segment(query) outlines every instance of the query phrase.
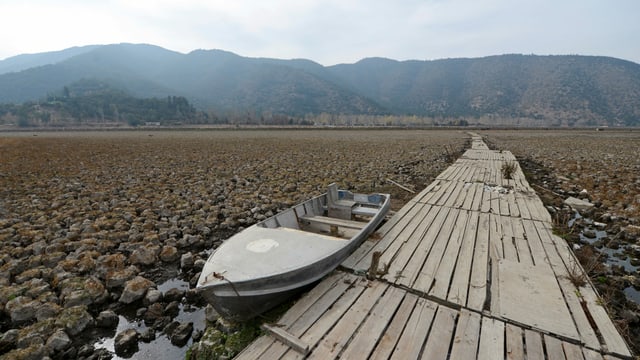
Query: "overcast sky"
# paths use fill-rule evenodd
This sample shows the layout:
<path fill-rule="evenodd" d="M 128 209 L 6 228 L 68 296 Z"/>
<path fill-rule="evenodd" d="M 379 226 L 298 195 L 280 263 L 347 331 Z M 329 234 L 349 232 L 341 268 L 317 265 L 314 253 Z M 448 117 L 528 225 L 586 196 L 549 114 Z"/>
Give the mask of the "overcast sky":
<path fill-rule="evenodd" d="M 220 49 L 251 57 L 305 58 L 327 65 L 355 62 L 363 58 L 378 56 L 400 60 L 475 57 L 511 53 L 602 55 L 616 57 L 640 63 L 640 0 L 294 0 L 0 0 L 0 59 L 20 54 L 59 50 L 74 46 L 128 42 L 153 44 L 184 53 L 197 49 Z"/>

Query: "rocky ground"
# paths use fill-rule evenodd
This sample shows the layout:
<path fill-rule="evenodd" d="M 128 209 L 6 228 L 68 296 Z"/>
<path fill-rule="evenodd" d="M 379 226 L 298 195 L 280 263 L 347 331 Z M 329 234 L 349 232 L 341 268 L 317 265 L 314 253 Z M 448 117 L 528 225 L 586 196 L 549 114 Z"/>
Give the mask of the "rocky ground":
<path fill-rule="evenodd" d="M 133 312 L 137 320 L 147 325 L 145 332 L 127 328 L 115 334 L 115 352 L 123 358 L 135 354 L 139 341 L 151 341 L 158 336 L 167 336 L 175 346 L 183 346 L 191 339 L 217 346 L 218 355 L 230 356 L 255 334 L 255 326 L 234 327 L 224 323 L 209 309 L 205 317 L 212 323 L 205 333 L 194 331 L 193 323 L 174 321 L 180 306 L 203 306 L 201 298 L 192 288 L 209 251 L 231 234 L 296 203 L 322 193 L 330 182 L 337 182 L 341 187 L 366 192 L 391 192 L 396 210 L 413 195 L 386 181 L 390 180 L 420 190 L 459 156 L 469 138 L 464 132 L 451 130 L 435 131 L 326 130 L 306 131 L 229 130 L 225 131 L 155 131 L 47 133 L 0 133 L 0 359 L 107 359 L 113 356 L 107 349 L 94 347 L 97 338 L 106 331 L 115 332 L 121 312 Z M 176 274 L 190 282 L 191 289 L 159 291 L 157 284 Z"/>
<path fill-rule="evenodd" d="M 640 130 L 616 130 L 606 129 L 602 131 L 591 130 L 487 131 L 481 133 L 492 147 L 511 151 L 518 159 L 529 179 L 554 218 L 555 231 L 572 245 L 591 281 L 597 288 L 621 332 L 625 335 L 636 354 L 640 354 L 640 152 Z M 564 202 L 570 197 L 585 200 L 593 205 L 579 210 L 579 216 Z"/>

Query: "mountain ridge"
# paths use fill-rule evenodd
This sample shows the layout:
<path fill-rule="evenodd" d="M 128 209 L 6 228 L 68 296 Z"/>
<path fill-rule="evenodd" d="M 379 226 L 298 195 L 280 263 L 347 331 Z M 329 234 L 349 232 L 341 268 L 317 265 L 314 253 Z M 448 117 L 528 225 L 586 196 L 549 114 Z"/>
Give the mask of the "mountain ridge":
<path fill-rule="evenodd" d="M 494 55 L 478 58 L 462 58 L 431 60 L 396 60 L 379 57 L 364 58 L 355 63 L 324 66 L 308 59 L 282 59 L 245 57 L 223 50 L 195 50 L 185 54 L 146 44 L 111 44 L 76 48 L 24 57 L 14 57 L 0 61 L 0 103 L 37 101 L 71 83 L 86 79 L 103 81 L 138 97 L 184 96 L 199 108 L 221 112 L 225 111 L 286 114 L 293 116 L 317 115 L 325 113 L 340 115 L 391 115 L 470 120 L 490 124 L 492 119 L 525 119 L 541 125 L 562 124 L 572 126 L 640 126 L 640 64 L 611 57 L 571 55 Z M 22 69 L 3 73 L 3 69 Z"/>

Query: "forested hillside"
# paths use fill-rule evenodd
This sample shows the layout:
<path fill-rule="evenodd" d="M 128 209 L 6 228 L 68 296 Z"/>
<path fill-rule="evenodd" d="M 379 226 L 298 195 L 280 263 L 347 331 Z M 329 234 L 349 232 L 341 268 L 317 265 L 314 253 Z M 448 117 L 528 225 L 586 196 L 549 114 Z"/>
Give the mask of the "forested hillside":
<path fill-rule="evenodd" d="M 251 121 L 279 116 L 311 119 L 329 115 L 343 119 L 356 117 L 359 124 L 376 123 L 390 116 L 412 118 L 411 123 L 460 123 L 490 125 L 563 126 L 640 126 L 640 64 L 613 58 L 570 55 L 559 56 L 503 55 L 469 59 L 449 59 L 429 61 L 400 61 L 378 58 L 364 59 L 354 64 L 344 64 L 326 67 L 309 60 L 287 60 L 245 57 L 219 50 L 199 50 L 183 54 L 150 45 L 119 44 L 68 49 L 64 51 L 21 56 L 0 61 L 0 103 L 47 102 L 52 94 L 84 81 L 98 82 L 136 98 L 153 98 L 182 97 L 196 108 L 211 114 L 247 114 Z"/>

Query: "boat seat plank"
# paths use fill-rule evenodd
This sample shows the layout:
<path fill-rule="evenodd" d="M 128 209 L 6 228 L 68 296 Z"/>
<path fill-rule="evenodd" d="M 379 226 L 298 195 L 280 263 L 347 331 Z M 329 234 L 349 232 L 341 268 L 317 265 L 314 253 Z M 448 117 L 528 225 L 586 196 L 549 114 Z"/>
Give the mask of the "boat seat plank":
<path fill-rule="evenodd" d="M 327 225 L 331 226 L 335 226 L 354 229 L 361 229 L 365 227 L 368 223 L 351 220 L 341 219 L 329 217 L 314 215 L 307 215 L 300 217 L 300 221 L 306 221 L 310 223 L 315 223 Z"/>
<path fill-rule="evenodd" d="M 376 208 L 368 207 L 360 205 L 356 205 L 356 206 L 352 208 L 352 214 L 360 216 L 373 216 L 377 214 L 379 210 Z"/>

